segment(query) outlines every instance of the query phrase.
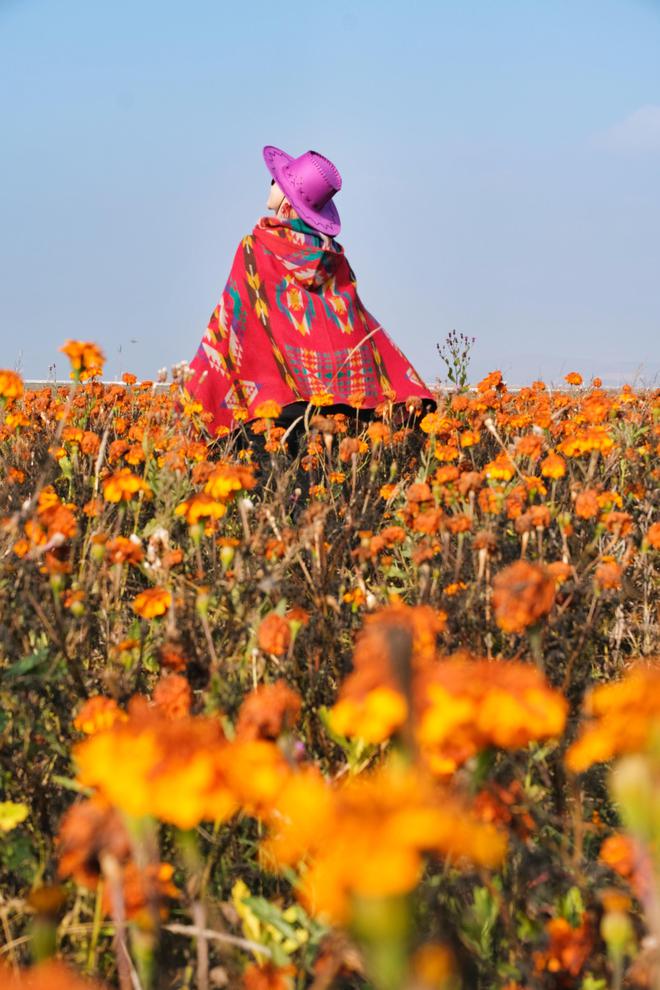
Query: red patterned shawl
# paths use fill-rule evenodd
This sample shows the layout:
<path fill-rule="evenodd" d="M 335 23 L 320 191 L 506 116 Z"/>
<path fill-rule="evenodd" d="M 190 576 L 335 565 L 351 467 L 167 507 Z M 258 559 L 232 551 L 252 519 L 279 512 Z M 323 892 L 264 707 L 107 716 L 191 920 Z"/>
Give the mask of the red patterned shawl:
<path fill-rule="evenodd" d="M 318 398 L 319 404 L 342 403 L 370 409 L 384 400 L 404 401 L 411 397 L 432 398 L 431 394 L 401 351 L 362 304 L 357 292 L 355 276 L 338 241 L 323 237 L 300 219 L 260 218 L 252 233 L 242 240 L 236 252 L 228 281 L 191 365 L 193 375 L 188 384 L 189 394 L 214 416 L 208 427 L 213 434 L 220 426 L 233 427 L 239 418 L 254 419 L 258 405 L 270 399 L 282 406 L 301 399 Z"/>

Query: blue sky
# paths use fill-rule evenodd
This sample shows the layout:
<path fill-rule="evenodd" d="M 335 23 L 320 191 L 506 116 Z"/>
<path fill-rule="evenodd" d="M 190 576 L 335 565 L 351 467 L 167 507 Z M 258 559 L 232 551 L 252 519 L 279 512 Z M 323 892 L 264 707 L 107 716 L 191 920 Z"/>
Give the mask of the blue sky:
<path fill-rule="evenodd" d="M 46 377 L 53 362 L 60 377 L 68 370 L 57 348 L 67 337 L 96 340 L 105 348 L 109 377 L 130 369 L 144 378 L 194 353 L 225 282 L 237 243 L 265 211 L 269 180 L 261 155 L 262 145 L 272 143 L 296 155 L 311 147 L 334 159 L 345 182 L 336 200 L 342 219 L 341 241 L 356 273 L 362 299 L 430 383 L 443 369 L 434 347 L 452 327 L 476 338 L 473 378 L 500 367 L 511 383 L 558 378 L 573 368 L 615 382 L 660 374 L 660 0 L 359 0 L 289 5 L 215 0 L 0 0 L 0 366 L 19 368 L 26 377 Z"/>

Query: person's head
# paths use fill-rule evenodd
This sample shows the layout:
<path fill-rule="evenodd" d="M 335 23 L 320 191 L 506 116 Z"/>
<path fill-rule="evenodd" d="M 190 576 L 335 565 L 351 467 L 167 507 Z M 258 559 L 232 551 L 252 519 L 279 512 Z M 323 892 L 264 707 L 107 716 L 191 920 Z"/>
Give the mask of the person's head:
<path fill-rule="evenodd" d="M 268 210 L 273 210 L 276 216 L 282 218 L 296 218 L 298 215 L 280 187 L 274 179 L 272 178 L 270 190 L 266 206 Z"/>

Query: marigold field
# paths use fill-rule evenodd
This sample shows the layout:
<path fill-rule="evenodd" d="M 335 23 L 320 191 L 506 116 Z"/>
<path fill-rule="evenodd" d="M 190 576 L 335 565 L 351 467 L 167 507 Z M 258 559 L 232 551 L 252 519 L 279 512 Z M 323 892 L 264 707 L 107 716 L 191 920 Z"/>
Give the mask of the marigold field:
<path fill-rule="evenodd" d="M 103 354 L 93 343 L 67 341 L 72 384 L 28 391 L 17 373 L 0 370 L 0 987 L 10 990 L 216 990 L 519 990 L 660 988 L 660 678 L 658 622 L 660 392 L 629 387 L 613 392 L 572 372 L 557 390 L 538 382 L 511 393 L 496 371 L 472 389 L 439 389 L 437 411 L 382 407 L 370 425 L 326 412 L 320 395 L 299 454 L 292 459 L 272 402 L 248 429 L 206 440 L 202 412 L 185 390 L 185 368 L 163 389 L 126 374 L 122 385 L 102 385 Z"/>

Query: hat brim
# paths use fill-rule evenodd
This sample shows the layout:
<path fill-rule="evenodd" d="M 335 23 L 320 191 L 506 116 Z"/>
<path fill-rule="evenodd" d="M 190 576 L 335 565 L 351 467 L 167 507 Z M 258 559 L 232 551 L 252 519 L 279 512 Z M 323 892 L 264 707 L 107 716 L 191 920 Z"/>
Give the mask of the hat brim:
<path fill-rule="evenodd" d="M 341 229 L 341 222 L 335 203 L 330 199 L 320 210 L 312 210 L 298 197 L 296 188 L 291 182 L 286 173 L 287 166 L 296 159 L 275 146 L 266 145 L 263 149 L 263 155 L 265 163 L 271 175 L 276 181 L 301 218 L 311 226 L 323 233 L 333 236 L 339 233 Z"/>

